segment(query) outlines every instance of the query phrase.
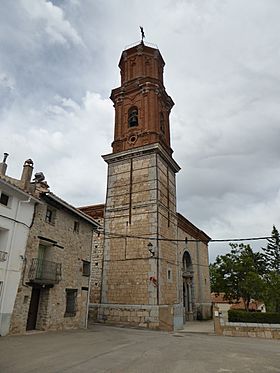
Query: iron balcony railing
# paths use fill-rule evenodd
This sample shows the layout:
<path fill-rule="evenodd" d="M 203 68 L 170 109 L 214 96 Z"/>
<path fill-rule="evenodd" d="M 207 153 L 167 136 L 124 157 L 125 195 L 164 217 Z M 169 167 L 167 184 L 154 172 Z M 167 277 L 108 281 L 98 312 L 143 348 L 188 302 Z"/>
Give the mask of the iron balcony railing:
<path fill-rule="evenodd" d="M 45 284 L 45 285 L 52 284 L 50 285 L 57 284 L 61 279 L 61 264 L 50 261 L 38 259 L 39 258 L 33 258 L 31 264 L 31 266 L 29 272 L 29 281 L 34 282 L 32 283 Z"/>

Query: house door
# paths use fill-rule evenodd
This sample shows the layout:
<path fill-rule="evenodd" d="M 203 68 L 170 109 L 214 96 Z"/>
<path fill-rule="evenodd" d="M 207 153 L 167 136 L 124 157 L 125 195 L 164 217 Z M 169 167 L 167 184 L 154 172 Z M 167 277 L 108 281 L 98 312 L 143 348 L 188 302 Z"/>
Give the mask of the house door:
<path fill-rule="evenodd" d="M 26 330 L 32 330 L 36 329 L 36 325 L 38 309 L 40 296 L 40 288 L 32 288 L 32 292 L 31 297 L 28 314 L 27 324 L 26 326 Z"/>

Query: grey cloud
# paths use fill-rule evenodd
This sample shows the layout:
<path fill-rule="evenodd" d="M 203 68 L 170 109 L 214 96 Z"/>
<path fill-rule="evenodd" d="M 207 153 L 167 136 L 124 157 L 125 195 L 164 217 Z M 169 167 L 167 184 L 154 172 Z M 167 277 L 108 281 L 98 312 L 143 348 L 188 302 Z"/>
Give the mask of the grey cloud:
<path fill-rule="evenodd" d="M 166 89 L 176 103 L 171 116 L 172 145 L 175 159 L 183 167 L 178 176 L 178 210 L 214 238 L 269 234 L 273 224 L 280 225 L 279 171 L 280 99 L 280 52 L 279 31 L 280 5 L 278 1 L 256 0 L 222 1 L 218 0 L 154 1 L 112 1 L 70 0 L 36 1 L 36 9 L 28 11 L 25 4 L 34 4 L 34 0 L 25 2 L 6 2 L 0 14 L 0 77 L 6 76 L 8 80 L 0 79 L 1 119 L 0 149 L 11 153 L 9 168 L 11 173 L 18 174 L 24 158 L 34 157 L 35 167 L 44 172 L 54 191 L 76 205 L 103 202 L 106 182 L 106 166 L 99 155 L 110 152 L 114 124 L 112 103 L 108 99 L 111 89 L 119 85 L 118 59 L 124 47 L 140 39 L 139 24 L 144 26 L 147 42 L 157 43 L 166 62 L 165 73 Z M 211 260 L 217 253 L 227 250 L 227 244 L 210 244 Z M 73 179 L 73 168 L 77 173 Z M 42 15 L 42 9 L 49 10 Z"/>

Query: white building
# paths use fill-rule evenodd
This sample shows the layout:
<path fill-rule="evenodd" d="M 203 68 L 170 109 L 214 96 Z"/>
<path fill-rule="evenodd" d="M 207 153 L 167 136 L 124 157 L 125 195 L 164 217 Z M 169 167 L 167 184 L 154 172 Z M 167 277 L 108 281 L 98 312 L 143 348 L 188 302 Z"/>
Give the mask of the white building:
<path fill-rule="evenodd" d="M 5 173 L 7 166 L 5 162 L 7 156 L 5 156 L 3 161 L 0 165 L 0 335 L 3 336 L 9 333 L 10 322 L 19 283 L 21 276 L 21 271 L 24 270 L 24 262 L 26 245 L 30 227 L 32 223 L 35 203 L 41 202 L 27 192 L 7 180 Z M 24 164 L 25 171 L 29 168 L 33 169 L 32 164 Z"/>

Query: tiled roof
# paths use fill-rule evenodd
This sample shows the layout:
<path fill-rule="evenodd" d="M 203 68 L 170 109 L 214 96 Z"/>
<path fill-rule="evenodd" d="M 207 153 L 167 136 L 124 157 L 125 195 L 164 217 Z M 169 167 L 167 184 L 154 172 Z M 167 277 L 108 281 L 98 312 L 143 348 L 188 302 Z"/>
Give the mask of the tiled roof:
<path fill-rule="evenodd" d="M 239 300 L 237 301 L 230 301 L 224 298 L 225 293 L 213 293 L 215 292 L 211 293 L 211 299 L 212 303 L 229 304 L 231 305 L 230 309 L 245 309 L 245 303 L 243 299 L 244 298 L 239 298 Z M 249 310 L 257 310 L 259 306 L 263 305 L 263 302 L 259 300 L 253 300 L 253 298 L 250 302 L 249 306 Z"/>

